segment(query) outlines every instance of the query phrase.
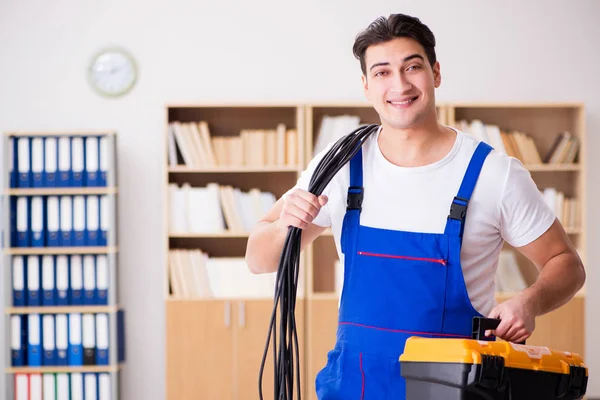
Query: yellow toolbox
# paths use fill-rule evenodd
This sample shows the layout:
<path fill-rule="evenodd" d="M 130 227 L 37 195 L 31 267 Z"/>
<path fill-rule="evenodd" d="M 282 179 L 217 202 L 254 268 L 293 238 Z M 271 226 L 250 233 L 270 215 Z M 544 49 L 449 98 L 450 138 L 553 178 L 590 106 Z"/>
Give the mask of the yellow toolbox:
<path fill-rule="evenodd" d="M 473 339 L 447 339 L 412 337 L 406 341 L 404 352 L 400 357 L 402 375 L 406 382 L 406 400 L 555 400 L 582 399 L 586 391 L 588 379 L 588 370 L 579 354 L 552 350 L 546 347 L 525 345 L 499 341 L 482 340 L 484 330 L 497 328 L 499 321 L 476 317 L 473 322 Z"/>

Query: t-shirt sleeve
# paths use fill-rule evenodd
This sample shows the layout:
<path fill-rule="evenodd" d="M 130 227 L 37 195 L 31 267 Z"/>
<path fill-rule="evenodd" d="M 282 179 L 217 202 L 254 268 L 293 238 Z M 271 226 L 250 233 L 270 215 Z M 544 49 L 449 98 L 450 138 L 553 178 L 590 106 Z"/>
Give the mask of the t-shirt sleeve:
<path fill-rule="evenodd" d="M 294 187 L 293 187 L 283 194 L 282 198 L 284 198 L 292 191 L 298 188 L 308 191 L 311 179 L 319 163 L 328 151 L 332 148 L 335 143 L 331 142 L 327 147 L 315 155 L 306 168 L 301 174 Z M 331 226 L 331 214 L 328 206 L 329 202 L 321 208 L 318 215 L 313 221 L 313 224 L 325 227 Z M 329 194 L 331 187 L 331 181 L 330 184 L 324 189 L 322 193 L 330 198 Z"/>
<path fill-rule="evenodd" d="M 510 158 L 508 170 L 501 199 L 500 224 L 501 234 L 508 243 L 515 247 L 520 247 L 530 243 L 545 233 L 555 220 L 556 216 L 554 212 L 549 206 L 533 180 L 530 173 L 518 159 Z"/>

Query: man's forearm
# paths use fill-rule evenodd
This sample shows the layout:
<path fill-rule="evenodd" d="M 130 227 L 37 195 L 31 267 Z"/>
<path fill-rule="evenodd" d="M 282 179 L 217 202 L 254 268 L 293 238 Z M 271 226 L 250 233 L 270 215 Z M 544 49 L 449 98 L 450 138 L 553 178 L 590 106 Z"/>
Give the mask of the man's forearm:
<path fill-rule="evenodd" d="M 287 228 L 281 226 L 276 222 L 270 222 L 264 221 L 257 224 L 251 233 L 247 243 L 246 256 L 246 261 L 250 270 L 254 273 L 267 273 L 277 271 L 283 247 L 287 233 Z"/>
<path fill-rule="evenodd" d="M 536 282 L 521 293 L 525 300 L 530 303 L 535 311 L 536 315 L 543 315 L 563 305 L 569 301 L 584 284 L 586 277 L 585 271 L 580 259 L 575 253 L 570 252 L 566 252 L 558 255 L 549 260 L 546 265 L 542 268 Z"/>

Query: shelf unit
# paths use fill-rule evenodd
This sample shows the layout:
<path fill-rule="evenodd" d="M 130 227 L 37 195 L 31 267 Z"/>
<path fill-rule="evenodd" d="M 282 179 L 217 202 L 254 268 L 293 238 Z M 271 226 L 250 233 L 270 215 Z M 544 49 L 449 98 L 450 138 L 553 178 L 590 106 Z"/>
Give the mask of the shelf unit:
<path fill-rule="evenodd" d="M 261 361 L 273 305 L 273 294 L 256 298 L 232 295 L 225 297 L 176 296 L 171 285 L 169 251 L 177 249 L 190 250 L 199 249 L 212 258 L 244 258 L 249 231 L 225 229 L 213 233 L 171 232 L 172 204 L 168 185 L 188 185 L 192 188 L 202 188 L 212 183 L 231 186 L 245 192 L 255 189 L 274 194 L 277 199 L 296 183 L 305 161 L 303 157 L 304 107 L 295 105 L 239 105 L 170 105 L 166 107 L 165 145 L 169 150 L 172 123 L 179 122 L 183 124 L 208 122 L 210 140 L 239 137 L 243 130 L 274 130 L 280 124 L 297 132 L 297 136 L 286 137 L 286 143 L 293 143 L 292 150 L 296 161 L 289 165 L 229 165 L 217 159 L 217 165 L 188 167 L 178 141 L 177 165 L 172 165 L 167 151 L 164 162 L 165 170 L 164 210 L 166 231 L 165 240 L 166 251 L 164 296 L 166 303 L 166 398 L 170 400 L 187 398 L 258 399 L 258 370 Z M 272 354 L 270 350 L 264 372 L 263 384 L 265 399 L 272 397 L 273 377 Z M 296 311 L 300 348 L 304 348 L 304 300 L 299 292 Z M 303 256 L 301 256 L 301 272 L 305 270 Z M 304 369 L 304 356 L 300 363 Z"/>
<path fill-rule="evenodd" d="M 167 399 L 182 398 L 191 393 L 222 399 L 257 398 L 257 373 L 266 337 L 272 299 L 250 301 L 238 298 L 214 299 L 177 299 L 170 295 L 168 266 L 164 274 L 167 321 Z M 380 122 L 375 110 L 367 103 L 321 103 L 289 105 L 201 105 L 167 106 L 166 122 L 208 120 L 213 135 L 233 135 L 245 128 L 271 126 L 287 113 L 298 129 L 299 167 L 227 167 L 193 168 L 170 166 L 165 159 L 165 227 L 169 226 L 168 184 L 188 182 L 193 187 L 215 182 L 240 186 L 245 190 L 257 186 L 273 191 L 278 197 L 294 185 L 297 178 L 311 159 L 323 116 L 348 115 L 359 116 L 361 124 Z M 525 165 L 540 188 L 555 187 L 581 200 L 580 226 L 566 228 L 567 234 L 580 251 L 585 264 L 586 232 L 585 201 L 585 140 L 584 109 L 581 104 L 488 104 L 446 103 L 437 105 L 438 118 L 441 123 L 454 127 L 460 119 L 480 119 L 485 123 L 496 124 L 507 130 L 519 130 L 532 136 L 542 157 L 549 149 L 557 133 L 566 129 L 580 139 L 580 150 L 575 163 L 554 165 L 540 163 Z M 339 295 L 335 291 L 334 263 L 338 258 L 331 230 L 327 229 L 301 254 L 305 283 L 300 295 L 296 319 L 303 330 L 300 347 L 303 352 L 303 398 L 315 399 L 314 379 L 326 363 L 327 353 L 334 346 L 337 328 Z M 535 333 L 527 342 L 584 354 L 584 316 L 585 294 L 583 290 L 568 304 L 556 311 L 537 319 Z M 226 232 L 212 234 L 194 233 L 165 234 L 165 248 L 201 248 L 218 257 L 243 256 L 248 236 L 246 232 Z M 517 256 L 519 268 L 530 285 L 535 278 L 535 269 L 527 260 Z M 239 318 L 255 328 L 250 332 L 241 332 Z M 509 298 L 515 293 L 497 293 L 498 302 Z M 269 383 L 265 381 L 265 395 L 271 395 Z M 168 124 L 165 128 L 167 147 L 169 129 Z M 269 376 L 272 367 L 267 366 L 265 376 Z M 240 343 L 250 344 L 243 350 Z"/>
<path fill-rule="evenodd" d="M 124 364 L 124 308 L 118 304 L 117 194 L 117 133 L 110 131 L 78 132 L 5 132 L 2 138 L 3 154 L 2 195 L 3 215 L 2 235 L 4 310 L 4 361 L 4 398 L 15 398 L 15 380 L 22 375 L 54 375 L 53 383 L 57 384 L 56 374 L 66 374 L 71 391 L 71 374 L 107 374 L 109 378 L 109 394 L 111 399 L 119 400 L 120 390 L 120 372 Z M 41 320 L 46 315 L 63 315 L 68 318 L 74 314 L 82 316 L 102 314 L 107 316 L 108 330 L 108 365 L 90 365 L 74 366 L 44 365 L 44 356 L 41 366 L 13 366 L 11 342 L 11 316 L 40 316 L 40 327 L 44 326 Z M 99 166 L 106 162 L 106 186 L 50 187 L 11 187 L 9 176 L 9 163 L 15 155 L 9 156 L 11 141 L 23 138 L 49 138 L 55 139 L 97 137 L 106 141 L 106 158 L 99 160 Z M 106 206 L 103 210 L 107 216 L 104 220 L 106 224 L 106 246 L 80 246 L 74 247 L 48 246 L 46 242 L 42 247 L 17 247 L 12 238 L 13 211 L 10 206 L 11 198 L 34 197 L 46 198 L 50 196 L 98 196 L 98 212 L 100 213 L 100 196 L 104 197 Z M 54 280 L 53 292 L 58 293 L 56 285 L 56 256 L 77 256 L 102 255 L 106 256 L 107 272 L 107 306 L 96 305 L 30 306 L 14 306 L 13 301 L 13 259 L 17 256 L 52 256 Z M 47 219 L 51 214 L 44 205 L 43 227 L 44 235 L 47 228 Z M 40 260 L 39 285 L 39 294 L 43 293 L 42 266 Z M 94 347 L 97 342 L 96 320 L 94 317 Z M 40 350 L 44 352 L 44 337 L 40 335 Z M 27 297 L 28 283 L 25 279 L 23 293 Z M 69 292 L 71 292 L 71 275 L 68 271 Z M 56 328 L 53 323 L 55 345 L 56 349 Z M 98 217 L 99 233 L 102 222 Z M 94 258 L 94 281 L 96 276 Z M 27 354 L 27 339 L 24 350 Z M 86 166 L 81 173 L 86 174 Z M 85 290 L 82 286 L 82 297 Z M 97 389 L 99 384 L 96 379 Z"/>

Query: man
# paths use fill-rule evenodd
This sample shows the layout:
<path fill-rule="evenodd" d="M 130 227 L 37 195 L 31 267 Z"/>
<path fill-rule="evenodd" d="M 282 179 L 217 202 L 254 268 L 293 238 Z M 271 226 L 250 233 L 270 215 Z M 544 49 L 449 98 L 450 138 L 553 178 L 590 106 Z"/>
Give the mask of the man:
<path fill-rule="evenodd" d="M 374 398 L 404 399 L 405 390 L 398 359 L 407 338 L 414 335 L 438 337 L 470 337 L 472 317 L 483 316 L 502 319 L 493 334 L 508 341 L 519 342 L 528 338 L 534 330 L 535 318 L 564 304 L 581 288 L 585 280 L 585 272 L 581 261 L 553 212 L 545 203 L 530 175 L 520 162 L 461 132 L 437 123 L 434 91 L 441 83 L 440 65 L 436 59 L 434 34 L 416 18 L 397 14 L 376 20 L 356 38 L 353 50 L 361 65 L 364 93 L 381 118 L 381 128 L 367 139 L 358 154 L 335 177 L 319 198 L 306 191 L 312 172 L 329 147 L 314 158 L 293 189 L 281 198 L 254 229 L 249 239 L 246 258 L 250 269 L 256 273 L 276 271 L 288 226 L 301 227 L 303 249 L 330 225 L 345 266 L 343 290 L 340 305 L 337 341 L 316 381 L 319 399 Z M 494 277 L 503 241 L 509 242 L 540 269 L 539 277 L 533 285 L 505 302 L 496 305 Z M 362 207 L 351 207 L 358 199 L 362 199 Z"/>

